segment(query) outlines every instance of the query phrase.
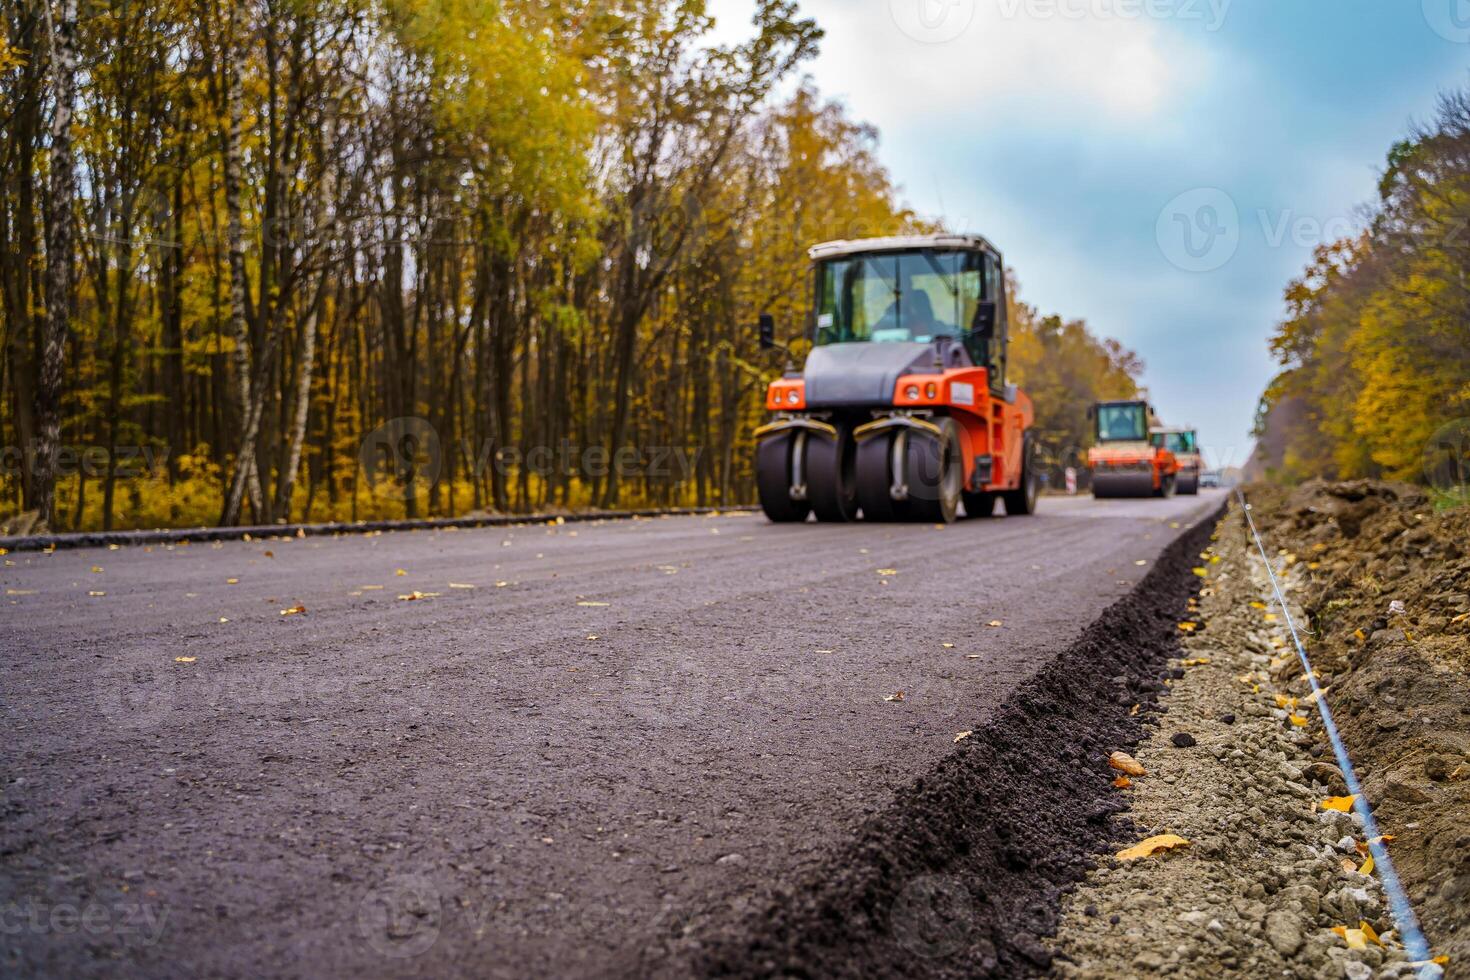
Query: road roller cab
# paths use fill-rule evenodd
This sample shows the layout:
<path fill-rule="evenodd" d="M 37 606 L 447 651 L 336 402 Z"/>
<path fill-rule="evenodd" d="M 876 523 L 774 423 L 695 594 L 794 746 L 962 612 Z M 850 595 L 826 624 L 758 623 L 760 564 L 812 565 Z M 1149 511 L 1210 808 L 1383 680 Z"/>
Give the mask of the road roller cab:
<path fill-rule="evenodd" d="M 830 242 L 811 248 L 813 309 L 806 333 L 812 345 L 803 369 L 769 384 L 766 405 L 774 417 L 757 430 L 757 483 L 763 509 L 773 521 L 801 521 L 811 514 L 824 521 L 869 520 L 952 521 L 962 503 L 968 517 L 990 517 L 997 499 L 1005 501 L 1007 515 L 1034 513 L 1038 488 L 1031 400 L 1006 380 L 1007 321 L 1002 257 L 981 236 L 931 235 Z M 773 323 L 761 316 L 761 346 L 774 348 Z"/>
<path fill-rule="evenodd" d="M 1150 430 L 1151 441 L 1156 448 L 1161 447 L 1174 454 L 1178 465 L 1175 486 L 1176 492 L 1182 495 L 1195 495 L 1199 492 L 1201 476 L 1204 469 L 1202 455 L 1198 447 L 1196 430 L 1171 427 L 1155 427 Z"/>
<path fill-rule="evenodd" d="M 1173 453 L 1163 446 L 1155 446 L 1151 440 L 1149 423 L 1152 413 L 1147 402 L 1139 400 L 1097 402 L 1088 412 L 1094 426 L 1095 445 L 1088 452 L 1088 463 L 1092 479 L 1092 492 L 1095 497 L 1128 497 L 1167 496 L 1174 492 L 1178 462 Z"/>

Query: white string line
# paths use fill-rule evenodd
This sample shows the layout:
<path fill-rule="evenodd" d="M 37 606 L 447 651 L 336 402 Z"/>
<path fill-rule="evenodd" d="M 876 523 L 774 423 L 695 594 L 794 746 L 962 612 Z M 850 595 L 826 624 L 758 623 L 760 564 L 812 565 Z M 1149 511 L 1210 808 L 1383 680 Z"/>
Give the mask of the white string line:
<path fill-rule="evenodd" d="M 1353 807 L 1363 820 L 1363 828 L 1368 837 L 1367 844 L 1388 899 L 1392 916 L 1411 960 L 1422 963 L 1431 959 L 1431 950 L 1385 847 L 1367 799 L 1361 788 L 1347 751 L 1340 737 L 1325 698 L 1301 641 L 1260 534 L 1254 523 L 1249 505 L 1240 489 L 1236 487 L 1236 493 L 1267 570 L 1277 602 L 1283 613 L 1315 702 L 1349 793 L 1354 796 Z M 1427 963 L 1421 969 L 1420 977 L 1438 977 L 1442 973 L 1436 965 Z"/>

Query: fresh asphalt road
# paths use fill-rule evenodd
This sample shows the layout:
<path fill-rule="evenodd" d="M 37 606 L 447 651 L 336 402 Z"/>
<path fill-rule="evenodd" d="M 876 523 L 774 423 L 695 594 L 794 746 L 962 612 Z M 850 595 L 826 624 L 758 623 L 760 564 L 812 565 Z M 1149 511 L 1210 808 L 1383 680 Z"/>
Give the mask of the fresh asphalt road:
<path fill-rule="evenodd" d="M 669 969 L 672 940 L 741 913 L 839 844 L 898 788 L 926 770 L 1140 577 L 1167 543 L 1221 502 L 1218 492 L 1160 501 L 1043 497 L 1038 516 L 932 525 L 771 525 L 755 514 L 8 555 L 0 571 L 3 746 L 0 750 L 0 971 L 7 974 L 221 976 L 632 976 Z"/>

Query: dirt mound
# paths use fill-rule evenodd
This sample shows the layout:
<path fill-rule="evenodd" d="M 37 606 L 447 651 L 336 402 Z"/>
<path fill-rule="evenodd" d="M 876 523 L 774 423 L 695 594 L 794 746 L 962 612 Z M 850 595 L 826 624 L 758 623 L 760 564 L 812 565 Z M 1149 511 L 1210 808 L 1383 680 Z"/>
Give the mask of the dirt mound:
<path fill-rule="evenodd" d="M 1462 969 L 1470 954 L 1470 668 L 1470 507 L 1436 513 L 1423 491 L 1409 486 L 1371 481 L 1328 483 L 1314 481 L 1290 491 L 1257 491 L 1251 495 L 1258 524 L 1288 572 L 1292 596 L 1309 613 L 1310 651 L 1344 738 L 1384 831 L 1395 836 L 1393 858 L 1437 953 L 1446 953 Z"/>
<path fill-rule="evenodd" d="M 865 823 L 856 839 L 801 879 L 785 886 L 774 904 L 733 928 L 705 939 L 694 960 L 695 973 L 719 976 L 955 976 L 1035 976 L 1051 968 L 1051 954 L 1041 940 L 1054 929 L 1060 899 L 1090 867 L 1111 837 L 1124 802 L 1112 787 L 1107 754 L 1139 741 L 1165 687 L 1167 664 L 1179 651 L 1177 624 L 1199 584 L 1189 570 L 1211 531 L 1213 519 L 1201 521 L 1168 549 L 1134 592 L 1108 609 L 1073 645 L 1024 687 L 988 724 L 959 741 L 956 751 Z"/>

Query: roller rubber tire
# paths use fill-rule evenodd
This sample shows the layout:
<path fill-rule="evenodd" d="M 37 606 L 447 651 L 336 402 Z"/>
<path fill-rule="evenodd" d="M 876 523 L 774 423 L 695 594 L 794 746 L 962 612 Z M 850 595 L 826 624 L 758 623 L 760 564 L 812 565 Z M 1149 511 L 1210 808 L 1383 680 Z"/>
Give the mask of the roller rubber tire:
<path fill-rule="evenodd" d="M 1035 514 L 1039 493 L 1039 477 L 1036 471 L 1035 444 L 1031 433 L 1027 432 L 1023 439 L 1023 452 L 1021 485 L 1017 490 L 1003 493 L 1007 516 L 1021 516 Z"/>
<path fill-rule="evenodd" d="M 771 521 L 780 523 L 805 521 L 811 507 L 804 501 L 793 500 L 790 496 L 791 476 L 791 459 L 796 433 L 788 432 L 766 437 L 758 443 L 756 459 L 757 488 L 762 509 Z"/>
<path fill-rule="evenodd" d="M 1180 495 L 1197 495 L 1199 488 L 1199 479 L 1198 474 L 1193 474 L 1187 477 L 1181 475 L 1177 480 L 1175 486 L 1175 492 Z"/>
<path fill-rule="evenodd" d="M 908 519 L 922 522 L 949 523 L 955 521 L 963 489 L 963 459 L 957 426 L 951 418 L 943 417 L 935 420 L 941 431 L 937 438 L 924 432 L 910 432 L 906 456 L 907 471 L 905 475 L 910 497 L 905 501 Z"/>
<path fill-rule="evenodd" d="M 879 522 L 895 521 L 902 518 L 902 506 L 892 499 L 890 492 L 893 481 L 891 462 L 893 443 L 896 433 L 886 432 L 871 437 L 856 445 L 856 491 L 858 504 L 866 521 Z"/>
<path fill-rule="evenodd" d="M 856 519 L 858 509 L 856 463 L 856 446 L 851 439 L 848 425 L 839 424 L 836 439 L 816 435 L 809 436 L 805 448 L 806 466 L 807 502 L 819 521 L 830 522 L 844 522 Z"/>

